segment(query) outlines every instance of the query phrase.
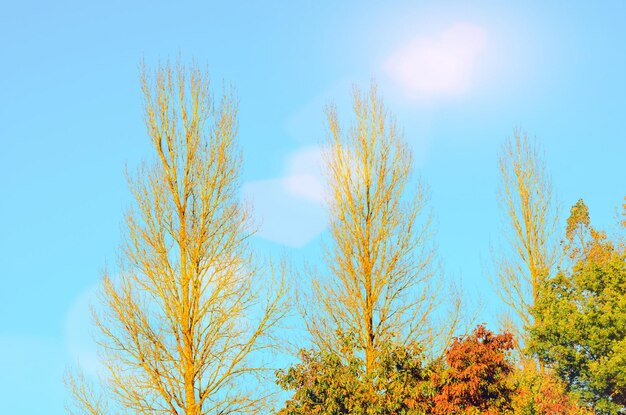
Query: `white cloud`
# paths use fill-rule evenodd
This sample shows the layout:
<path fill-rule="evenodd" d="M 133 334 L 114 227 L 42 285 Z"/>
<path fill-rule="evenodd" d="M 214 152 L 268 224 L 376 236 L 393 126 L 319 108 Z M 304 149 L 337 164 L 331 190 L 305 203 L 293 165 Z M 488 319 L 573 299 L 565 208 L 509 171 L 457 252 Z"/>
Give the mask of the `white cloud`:
<path fill-rule="evenodd" d="M 322 183 L 321 174 L 322 153 L 320 147 L 306 147 L 292 154 L 288 159 L 286 164 L 287 170 L 287 176 L 283 178 L 282 187 L 288 192 L 294 196 L 309 200 L 316 203 L 324 203 L 324 188 Z"/>
<path fill-rule="evenodd" d="M 301 247 L 320 234 L 326 225 L 326 216 L 321 205 L 302 198 L 297 197 L 285 190 L 287 182 L 282 178 L 277 179 L 262 180 L 246 183 L 243 188 L 244 197 L 252 200 L 254 207 L 254 214 L 260 225 L 259 236 L 272 241 L 294 247 Z"/>
<path fill-rule="evenodd" d="M 485 48 L 487 40 L 486 30 L 478 26 L 469 24 L 457 24 L 450 27 L 438 36 L 420 36 L 410 41 L 393 52 L 385 63 L 383 68 L 387 75 L 408 94 L 415 98 L 427 98 L 458 95 L 465 93 L 471 86 L 473 73 L 481 53 Z"/>
<path fill-rule="evenodd" d="M 243 187 L 244 198 L 250 199 L 253 204 L 255 216 L 260 225 L 259 236 L 272 241 L 295 247 L 301 247 L 320 234 L 325 227 L 327 221 L 324 206 L 324 188 L 321 176 L 321 151 L 319 147 L 306 147 L 288 156 L 286 163 L 286 173 L 283 177 L 247 182 Z"/>
<path fill-rule="evenodd" d="M 324 190 L 317 176 L 309 174 L 298 174 L 285 177 L 279 180 L 279 185 L 290 194 L 295 197 L 301 198 L 316 203 L 322 203 L 324 198 Z"/>

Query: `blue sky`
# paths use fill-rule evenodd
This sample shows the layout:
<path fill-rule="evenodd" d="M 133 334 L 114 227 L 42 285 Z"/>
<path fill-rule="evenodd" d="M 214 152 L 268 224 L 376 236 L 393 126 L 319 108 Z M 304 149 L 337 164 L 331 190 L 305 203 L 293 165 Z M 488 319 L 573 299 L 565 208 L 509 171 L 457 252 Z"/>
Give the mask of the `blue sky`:
<path fill-rule="evenodd" d="M 143 58 L 150 68 L 167 59 L 206 65 L 217 89 L 225 81 L 234 83 L 240 100 L 240 143 L 244 153 L 243 194 L 253 205 L 262 228 L 254 244 L 264 254 L 288 253 L 297 260 L 318 255 L 325 222 L 316 167 L 320 142 L 325 136 L 323 107 L 336 102 L 341 114 L 349 115 L 352 84 L 366 88 L 373 78 L 413 148 L 417 171 L 431 187 L 431 206 L 436 217 L 439 254 L 446 273 L 462 280 L 469 300 L 481 294 L 484 307 L 480 318 L 495 326 L 501 307 L 484 277 L 484 265 L 489 263 L 489 246 L 499 244 L 499 214 L 496 203 L 497 153 L 504 140 L 519 126 L 540 142 L 564 213 L 579 198 L 585 198 L 596 226 L 609 228 L 626 192 L 626 24 L 626 2 L 584 2 L 423 2 L 327 1 L 307 2 L 121 2 L 3 2 L 0 17 L 0 190 L 0 369 L 0 396 L 7 413 L 61 415 L 65 393 L 60 380 L 65 367 L 79 359 L 84 366 L 92 364 L 87 304 L 105 264 L 115 265 L 123 211 L 131 203 L 123 172 L 126 165 L 132 169 L 151 154 L 143 122 L 138 67 Z"/>

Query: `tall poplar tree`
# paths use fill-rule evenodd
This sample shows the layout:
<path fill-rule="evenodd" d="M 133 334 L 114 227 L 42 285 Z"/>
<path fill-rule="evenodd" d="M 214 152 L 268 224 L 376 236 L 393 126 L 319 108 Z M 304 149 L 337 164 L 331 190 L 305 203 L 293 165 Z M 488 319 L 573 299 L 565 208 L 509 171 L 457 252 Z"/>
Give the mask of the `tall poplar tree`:
<path fill-rule="evenodd" d="M 546 171 L 545 164 L 536 144 L 532 142 L 524 132 L 516 130 L 512 139 L 507 140 L 501 150 L 499 159 L 500 181 L 498 192 L 498 200 L 505 217 L 504 232 L 506 239 L 503 250 L 496 252 L 494 282 L 501 298 L 513 311 L 513 317 L 510 328 L 523 346 L 528 337 L 527 330 L 535 324 L 531 311 L 538 298 L 541 285 L 553 272 L 559 261 L 560 255 L 555 231 L 558 221 L 558 211 L 553 195 L 550 176 Z"/>
<path fill-rule="evenodd" d="M 305 321 L 315 344 L 323 350 L 330 350 L 340 353 L 343 335 L 355 335 L 355 347 L 364 353 L 365 369 L 368 374 L 374 371 L 381 346 L 392 341 L 403 344 L 420 342 L 424 348 L 441 330 L 434 330 L 431 324 L 437 302 L 437 288 L 441 287 L 434 265 L 434 250 L 431 238 L 431 215 L 427 206 L 428 196 L 424 186 L 412 182 L 412 155 L 401 131 L 387 111 L 374 85 L 366 95 L 355 89 L 353 99 L 354 121 L 349 128 L 342 128 L 336 109 L 331 106 L 327 112 L 329 135 L 325 150 L 325 165 L 331 242 L 327 247 L 325 258 L 330 275 L 312 275 L 314 306 L 305 310 Z"/>
<path fill-rule="evenodd" d="M 283 313 L 284 285 L 279 280 L 273 292 L 261 292 L 260 272 L 253 260 L 247 241 L 252 234 L 248 210 L 240 204 L 238 195 L 241 158 L 236 142 L 237 126 L 237 104 L 231 93 L 227 90 L 218 102 L 214 100 L 207 76 L 199 68 L 167 65 L 158 69 L 153 79 L 143 68 L 142 77 L 146 125 L 154 152 L 153 163 L 143 165 L 129 183 L 135 202 L 126 215 L 127 239 L 121 248 L 120 267 L 116 277 L 105 272 L 102 292 L 103 312 L 97 316 L 98 339 L 104 353 L 107 376 L 99 394 L 81 376 L 68 379 L 78 413 L 96 415 L 111 413 L 199 415 L 204 414 L 257 413 L 263 405 L 264 395 L 255 394 L 251 376 L 263 370 L 258 361 L 259 351 L 271 346 L 267 338 Z"/>

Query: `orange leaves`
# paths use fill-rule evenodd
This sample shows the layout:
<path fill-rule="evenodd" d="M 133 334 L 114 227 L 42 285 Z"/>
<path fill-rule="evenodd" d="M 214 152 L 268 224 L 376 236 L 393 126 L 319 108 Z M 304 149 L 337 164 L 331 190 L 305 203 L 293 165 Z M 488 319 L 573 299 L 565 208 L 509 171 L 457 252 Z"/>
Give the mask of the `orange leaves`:
<path fill-rule="evenodd" d="M 455 339 L 450 348 L 446 351 L 445 358 L 448 367 L 442 373 L 433 375 L 433 382 L 439 390 L 433 398 L 434 404 L 433 413 L 442 415 L 453 413 L 467 414 L 482 413 L 498 414 L 510 408 L 510 400 L 513 390 L 508 378 L 514 372 L 514 367 L 510 361 L 508 352 L 515 346 L 511 333 L 495 334 L 480 324 L 470 335 Z"/>
<path fill-rule="evenodd" d="M 518 372 L 516 376 L 517 391 L 513 400 L 513 413 L 518 414 L 564 415 L 581 415 L 594 413 L 590 410 L 580 405 L 568 394 L 564 383 L 550 373 L 541 374 L 533 367 L 526 367 Z"/>

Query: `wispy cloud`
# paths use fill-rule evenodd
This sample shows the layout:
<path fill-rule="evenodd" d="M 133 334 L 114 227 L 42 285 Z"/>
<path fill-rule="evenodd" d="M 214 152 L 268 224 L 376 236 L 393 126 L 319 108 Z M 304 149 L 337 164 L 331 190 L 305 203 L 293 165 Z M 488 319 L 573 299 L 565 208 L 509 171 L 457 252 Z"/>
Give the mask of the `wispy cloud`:
<path fill-rule="evenodd" d="M 391 54 L 384 64 L 384 72 L 400 87 L 409 95 L 414 98 L 429 98 L 459 95 L 465 93 L 471 86 L 473 74 L 481 53 L 485 49 L 487 42 L 487 33 L 482 27 L 470 24 L 456 24 L 436 36 L 420 36 L 413 39 L 401 46 Z"/>
<path fill-rule="evenodd" d="M 243 189 L 244 198 L 248 199 L 253 203 L 255 216 L 260 226 L 259 236 L 272 241 L 294 247 L 302 247 L 321 233 L 325 227 L 327 221 L 324 206 L 324 189 L 320 175 L 321 150 L 317 147 L 305 147 L 289 156 L 285 164 L 286 175 L 276 178 L 253 181 L 244 184 Z"/>
<path fill-rule="evenodd" d="M 321 178 L 321 173 L 322 153 L 320 148 L 316 146 L 306 147 L 290 155 L 286 162 L 287 171 L 287 175 L 284 179 L 283 186 L 287 192 L 296 197 L 302 198 L 319 204 L 324 203 L 324 189 Z"/>

